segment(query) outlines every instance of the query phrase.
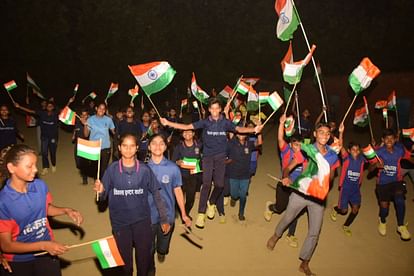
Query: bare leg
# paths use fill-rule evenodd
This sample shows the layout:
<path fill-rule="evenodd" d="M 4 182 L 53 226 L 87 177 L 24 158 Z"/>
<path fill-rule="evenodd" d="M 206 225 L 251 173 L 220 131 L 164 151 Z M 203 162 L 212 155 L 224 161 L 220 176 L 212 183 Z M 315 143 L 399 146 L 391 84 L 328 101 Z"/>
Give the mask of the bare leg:
<path fill-rule="evenodd" d="M 267 247 L 269 250 L 273 250 L 276 244 L 280 237 L 277 237 L 274 233 L 269 239 L 267 242 Z"/>
<path fill-rule="evenodd" d="M 309 260 L 303 260 L 299 268 L 299 271 L 303 273 L 307 276 L 314 276 L 317 275 L 313 273 L 310 269 L 309 264 Z"/>

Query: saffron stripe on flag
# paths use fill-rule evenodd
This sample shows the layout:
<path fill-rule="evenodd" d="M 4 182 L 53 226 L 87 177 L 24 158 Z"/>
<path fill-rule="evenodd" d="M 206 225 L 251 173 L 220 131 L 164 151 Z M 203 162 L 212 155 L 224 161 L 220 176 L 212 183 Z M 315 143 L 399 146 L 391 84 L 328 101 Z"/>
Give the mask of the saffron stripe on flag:
<path fill-rule="evenodd" d="M 87 140 L 80 138 L 78 138 L 77 149 L 77 155 L 84 158 L 91 160 L 95 160 L 96 161 L 100 159 L 101 143 L 99 140 L 93 141 Z"/>
<path fill-rule="evenodd" d="M 100 240 L 92 244 L 92 247 L 103 269 L 119 266 L 124 265 L 124 263 L 116 245 L 116 243 L 113 237 L 111 237 L 106 239 Z"/>

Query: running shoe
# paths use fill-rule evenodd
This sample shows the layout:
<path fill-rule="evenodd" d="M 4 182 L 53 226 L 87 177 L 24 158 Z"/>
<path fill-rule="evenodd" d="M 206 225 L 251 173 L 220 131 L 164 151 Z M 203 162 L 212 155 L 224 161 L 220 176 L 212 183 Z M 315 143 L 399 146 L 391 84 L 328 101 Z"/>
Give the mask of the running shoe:
<path fill-rule="evenodd" d="M 286 236 L 286 240 L 288 243 L 288 245 L 294 248 L 297 248 L 298 246 L 298 239 L 293 235 L 289 236 Z"/>
<path fill-rule="evenodd" d="M 269 207 L 272 203 L 271 201 L 267 201 L 265 207 L 264 215 L 264 219 L 268 222 L 270 222 L 273 212 L 269 209 Z"/>
<path fill-rule="evenodd" d="M 209 218 L 210 220 L 214 219 L 215 215 L 215 210 L 216 206 L 213 204 L 209 204 L 211 203 L 207 202 L 207 209 L 206 214 L 208 219 Z"/>
<path fill-rule="evenodd" d="M 203 229 L 205 225 L 205 214 L 199 213 L 196 220 L 195 226 L 198 228 Z"/>
<path fill-rule="evenodd" d="M 411 239 L 411 235 L 408 230 L 407 227 L 407 225 L 401 225 L 403 226 L 398 226 L 397 229 L 397 233 L 400 235 L 400 239 L 404 241 L 409 241 Z"/>
<path fill-rule="evenodd" d="M 380 219 L 379 218 L 378 231 L 381 236 L 385 236 L 386 234 L 386 223 L 382 223 Z"/>
<path fill-rule="evenodd" d="M 353 236 L 352 235 L 352 232 L 349 226 L 347 226 L 343 225 L 342 228 L 344 232 L 344 234 L 349 237 Z"/>
<path fill-rule="evenodd" d="M 337 213 L 335 209 L 333 208 L 330 214 L 330 217 L 333 222 L 336 222 L 337 220 Z"/>

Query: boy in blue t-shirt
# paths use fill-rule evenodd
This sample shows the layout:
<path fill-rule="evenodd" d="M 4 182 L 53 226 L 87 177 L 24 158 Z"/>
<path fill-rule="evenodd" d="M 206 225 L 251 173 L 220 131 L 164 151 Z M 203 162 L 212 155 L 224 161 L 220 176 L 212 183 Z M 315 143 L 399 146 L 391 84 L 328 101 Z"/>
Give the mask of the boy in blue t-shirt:
<path fill-rule="evenodd" d="M 385 129 L 382 138 L 383 145 L 376 149 L 376 154 L 381 161 L 371 165 L 369 169 L 371 170 L 378 169 L 378 175 L 376 189 L 376 193 L 379 204 L 379 215 L 380 219 L 378 229 L 380 235 L 385 236 L 386 234 L 386 217 L 388 217 L 390 201 L 394 201 L 396 212 L 398 226 L 396 231 L 399 233 L 401 240 L 406 241 L 410 240 L 411 236 L 404 221 L 405 215 L 405 202 L 406 186 L 402 179 L 400 163 L 402 159 L 407 159 L 409 162 L 414 163 L 414 158 L 411 152 L 405 149 L 403 145 L 397 142 L 397 138 L 393 129 Z"/>
<path fill-rule="evenodd" d="M 343 226 L 344 233 L 348 236 L 352 235 L 350 228 L 350 226 L 358 214 L 361 204 L 361 195 L 360 188 L 362 181 L 362 174 L 366 160 L 361 153 L 361 148 L 359 144 L 350 142 L 347 151 L 343 146 L 343 138 L 344 126 L 342 123 L 339 128 L 339 140 L 342 161 L 342 166 L 339 184 L 339 188 L 340 192 L 339 196 L 338 205 L 334 207 L 331 213 L 331 221 L 337 221 L 337 214 L 346 215 L 348 211 L 348 204 L 350 204 L 352 209 Z"/>
<path fill-rule="evenodd" d="M 227 144 L 227 139 L 226 132 L 254 133 L 258 133 L 262 131 L 262 126 L 257 126 L 253 128 L 234 126 L 232 122 L 226 118 L 221 114 L 222 110 L 220 101 L 216 98 L 211 98 L 208 105 L 210 115 L 205 119 L 197 121 L 191 124 L 183 124 L 171 122 L 164 118 L 160 118 L 161 123 L 166 126 L 183 130 L 196 129 L 203 129 L 202 137 L 203 145 L 203 153 L 202 164 L 203 176 L 198 213 L 195 225 L 199 228 L 204 228 L 206 214 L 209 219 L 213 219 L 215 215 L 215 207 L 222 192 L 224 187 L 225 161 L 227 156 L 226 152 Z M 214 188 L 210 196 L 210 190 L 214 178 Z M 230 108 L 228 103 L 226 109 Z"/>

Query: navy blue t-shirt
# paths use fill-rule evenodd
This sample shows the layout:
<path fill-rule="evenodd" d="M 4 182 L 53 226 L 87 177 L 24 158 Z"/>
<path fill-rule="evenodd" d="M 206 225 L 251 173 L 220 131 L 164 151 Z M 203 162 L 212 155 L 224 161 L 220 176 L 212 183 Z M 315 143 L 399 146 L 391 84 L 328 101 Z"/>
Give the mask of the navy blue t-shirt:
<path fill-rule="evenodd" d="M 199 141 L 194 141 L 193 145 L 189 147 L 186 145 L 184 141 L 182 141 L 178 144 L 177 144 L 174 150 L 173 155 L 171 159 L 174 162 L 178 161 L 176 160 L 181 160 L 185 157 L 190 158 L 195 158 L 199 160 L 201 160 L 201 155 L 202 143 L 198 142 Z M 180 168 L 182 175 L 183 175 L 187 177 L 190 175 L 190 169 Z"/>
<path fill-rule="evenodd" d="M 0 122 L 0 150 L 10 145 L 15 144 L 17 143 L 17 139 L 16 139 L 18 131 L 16 126 L 16 122 L 11 118 L 7 118 L 9 119 L 2 119 L 2 122 Z"/>
<path fill-rule="evenodd" d="M 226 151 L 227 143 L 227 137 L 226 132 L 235 132 L 236 128 L 232 122 L 221 115 L 220 114 L 220 118 L 217 120 L 212 119 L 211 116 L 205 119 L 197 121 L 192 124 L 195 129 L 203 129 L 202 135 L 203 147 L 203 156 L 212 156 Z"/>
<path fill-rule="evenodd" d="M 248 138 L 242 145 L 235 135 L 228 143 L 228 158 L 232 160 L 232 163 L 227 164 L 226 169 L 226 174 L 229 178 L 238 179 L 250 179 L 250 163 L 252 151 L 255 150 L 255 145 L 253 141 L 249 141 Z"/>
<path fill-rule="evenodd" d="M 136 139 L 141 139 L 142 133 L 140 123 L 134 120 L 133 122 L 127 122 L 127 120 L 123 120 L 119 122 L 117 128 L 118 126 L 117 132 L 119 136 L 121 136 L 128 133 L 128 134 L 132 134 L 138 138 Z"/>
<path fill-rule="evenodd" d="M 58 138 L 58 114 L 56 111 L 52 111 L 50 115 L 46 110 L 36 110 L 36 115 L 39 119 L 39 123 L 41 130 L 41 137 L 44 138 Z"/>

